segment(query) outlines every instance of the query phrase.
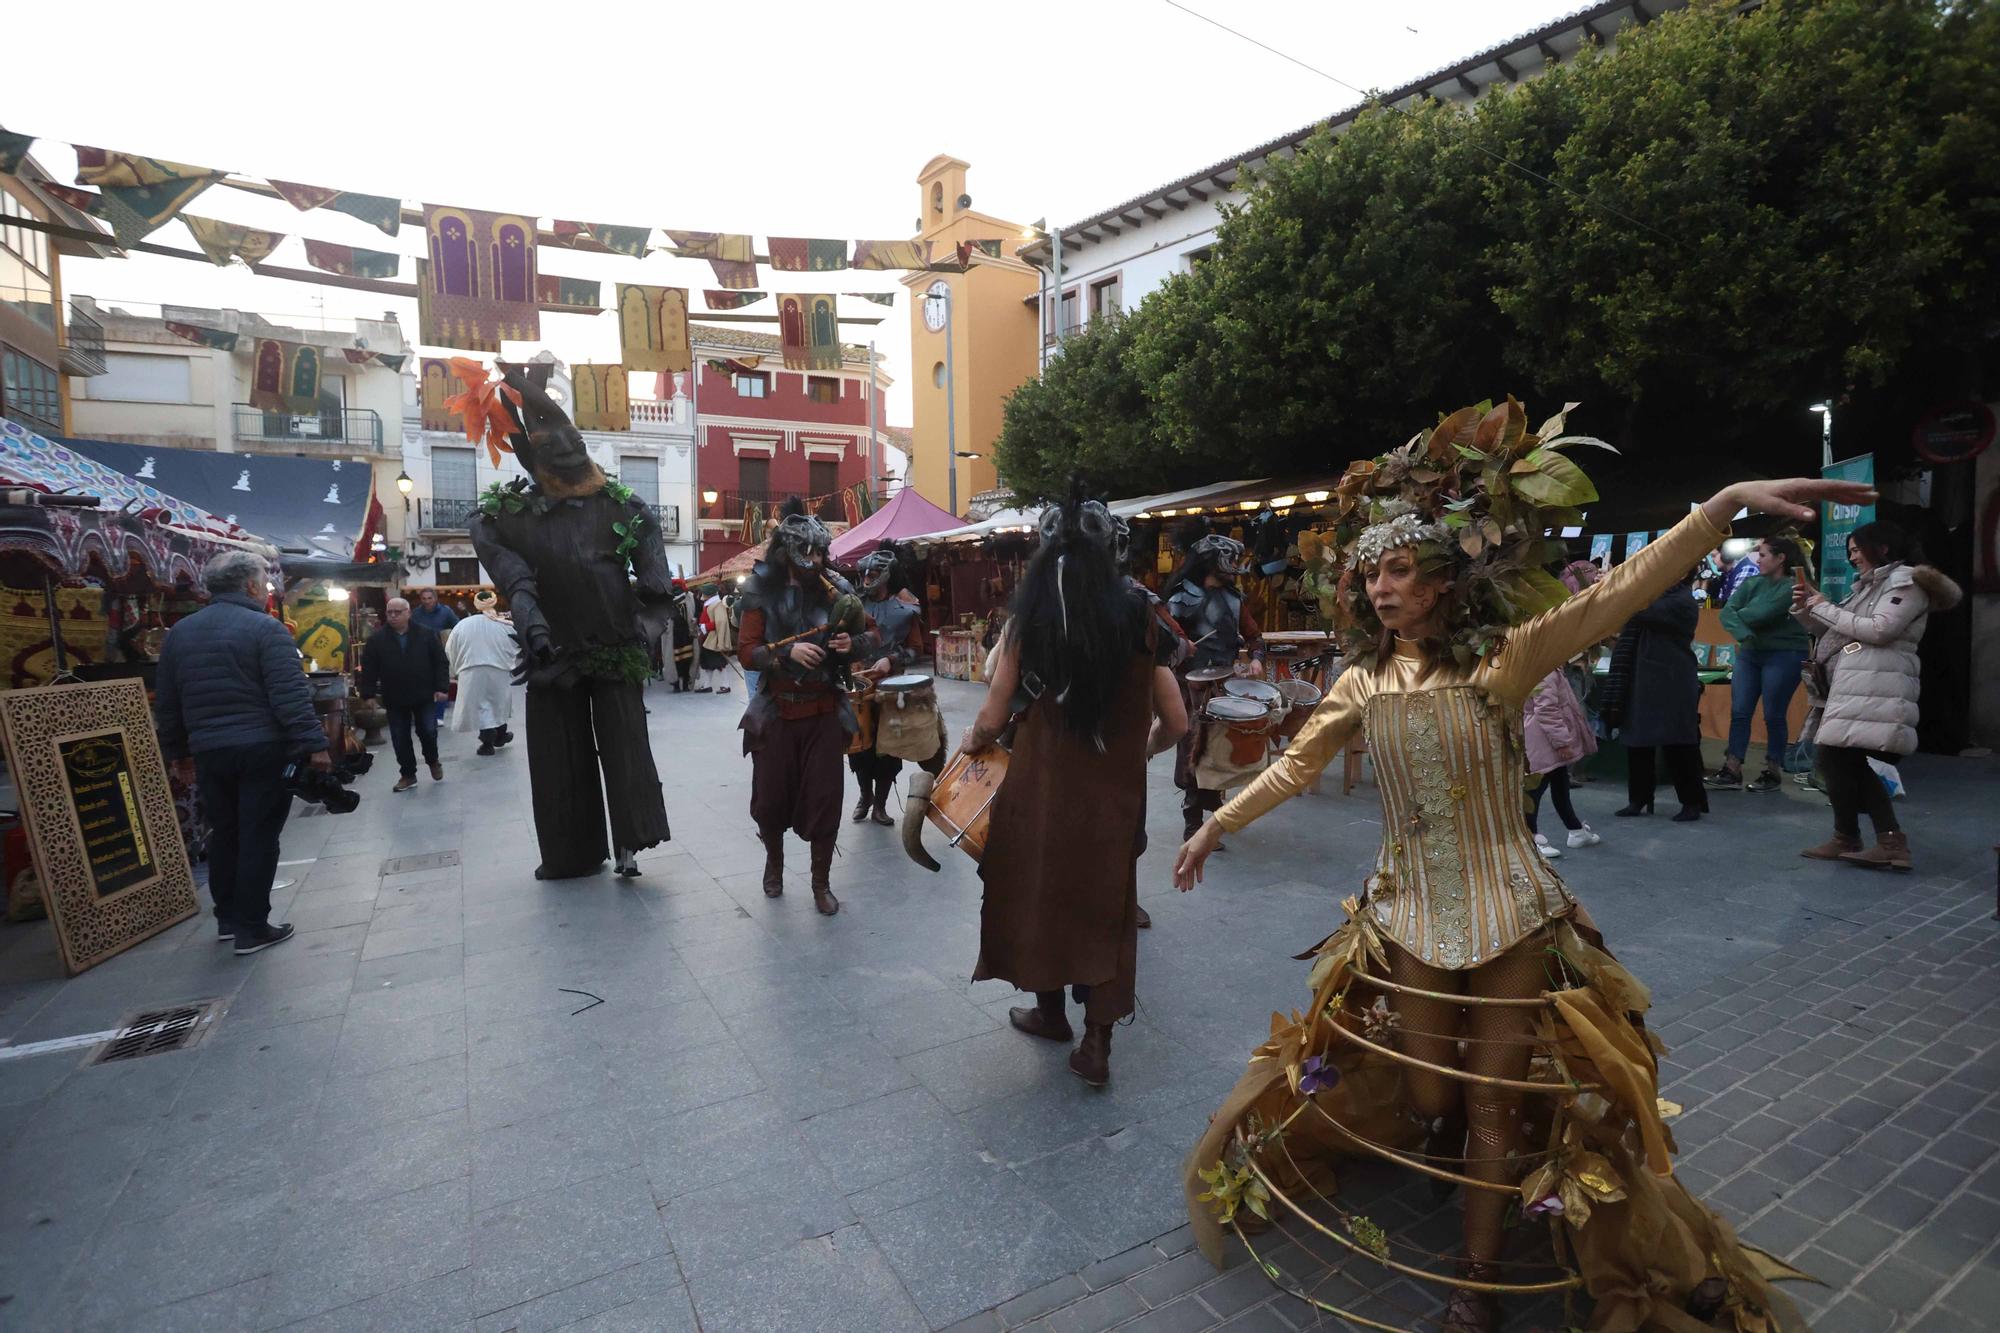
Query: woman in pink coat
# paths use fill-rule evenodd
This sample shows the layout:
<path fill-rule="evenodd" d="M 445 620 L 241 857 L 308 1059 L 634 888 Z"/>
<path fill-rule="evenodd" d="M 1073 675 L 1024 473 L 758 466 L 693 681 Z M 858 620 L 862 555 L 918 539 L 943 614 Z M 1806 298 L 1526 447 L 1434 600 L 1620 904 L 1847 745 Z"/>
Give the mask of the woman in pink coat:
<path fill-rule="evenodd" d="M 1561 850 L 1539 833 L 1537 823 L 1543 793 L 1549 793 L 1557 815 L 1568 830 L 1567 843 L 1573 849 L 1597 844 L 1601 839 L 1573 810 L 1569 765 L 1595 752 L 1597 745 L 1584 709 L 1560 668 L 1543 679 L 1524 706 L 1524 738 L 1528 772 L 1541 778 L 1532 790 L 1528 822 L 1539 850 L 1548 860 L 1561 857 Z"/>

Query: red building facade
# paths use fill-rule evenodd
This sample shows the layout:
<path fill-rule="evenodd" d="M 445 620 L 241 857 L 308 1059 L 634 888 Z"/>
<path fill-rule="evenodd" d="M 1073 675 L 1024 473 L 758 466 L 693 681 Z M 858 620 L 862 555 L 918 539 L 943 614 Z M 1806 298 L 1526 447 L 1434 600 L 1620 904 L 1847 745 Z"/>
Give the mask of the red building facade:
<path fill-rule="evenodd" d="M 708 569 L 746 549 L 744 517 L 756 506 L 768 517 L 787 497 L 805 497 L 837 533 L 850 517 L 841 493 L 865 481 L 878 491 L 882 480 L 879 456 L 871 458 L 869 398 L 871 375 L 868 348 L 849 345 L 841 369 L 811 372 L 785 370 L 776 335 L 696 324 L 690 326 L 700 387 L 696 399 L 696 508 L 701 534 L 701 568 Z M 663 400 L 691 396 L 688 375 L 662 375 L 657 395 Z M 886 426 L 885 390 L 890 381 L 877 362 L 873 372 L 876 426 Z"/>

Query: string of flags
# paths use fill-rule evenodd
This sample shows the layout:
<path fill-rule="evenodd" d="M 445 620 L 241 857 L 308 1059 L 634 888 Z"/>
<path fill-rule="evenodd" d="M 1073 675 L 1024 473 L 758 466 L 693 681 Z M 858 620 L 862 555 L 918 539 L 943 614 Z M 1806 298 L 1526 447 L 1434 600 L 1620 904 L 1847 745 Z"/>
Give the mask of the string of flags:
<path fill-rule="evenodd" d="M 868 482 L 862 481 L 822 495 L 802 497 L 807 512 L 816 513 L 826 504 L 837 501 L 841 505 L 845 522 L 852 527 L 873 513 L 877 506 Z M 753 546 L 765 539 L 781 505 L 768 502 L 745 503 L 738 536 L 745 545 Z"/>

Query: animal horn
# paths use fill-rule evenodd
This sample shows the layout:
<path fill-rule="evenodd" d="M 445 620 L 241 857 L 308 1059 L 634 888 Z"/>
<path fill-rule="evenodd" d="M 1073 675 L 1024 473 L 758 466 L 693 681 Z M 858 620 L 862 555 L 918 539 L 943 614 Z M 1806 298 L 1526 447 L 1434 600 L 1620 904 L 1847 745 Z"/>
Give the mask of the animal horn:
<path fill-rule="evenodd" d="M 926 824 L 935 779 L 931 773 L 919 771 L 910 775 L 904 805 L 901 830 L 903 847 L 912 861 L 934 872 L 941 868 L 938 862 L 929 855 L 922 842 L 923 830 Z"/>

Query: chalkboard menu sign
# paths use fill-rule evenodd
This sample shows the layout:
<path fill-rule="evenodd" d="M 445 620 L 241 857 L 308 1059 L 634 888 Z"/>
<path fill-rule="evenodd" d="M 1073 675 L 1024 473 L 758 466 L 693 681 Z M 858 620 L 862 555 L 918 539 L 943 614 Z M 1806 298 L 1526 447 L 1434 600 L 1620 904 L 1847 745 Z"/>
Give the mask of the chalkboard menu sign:
<path fill-rule="evenodd" d="M 129 888 L 150 878 L 157 871 L 137 805 L 134 780 L 121 731 L 108 731 L 97 735 L 64 739 L 57 745 L 69 794 L 82 836 L 87 867 L 100 897 Z"/>
<path fill-rule="evenodd" d="M 199 909 L 189 862 L 179 831 L 172 790 L 152 723 L 146 692 L 140 681 L 127 679 L 0 691 L 0 725 L 33 860 L 66 968 L 73 975 L 192 915 Z"/>

